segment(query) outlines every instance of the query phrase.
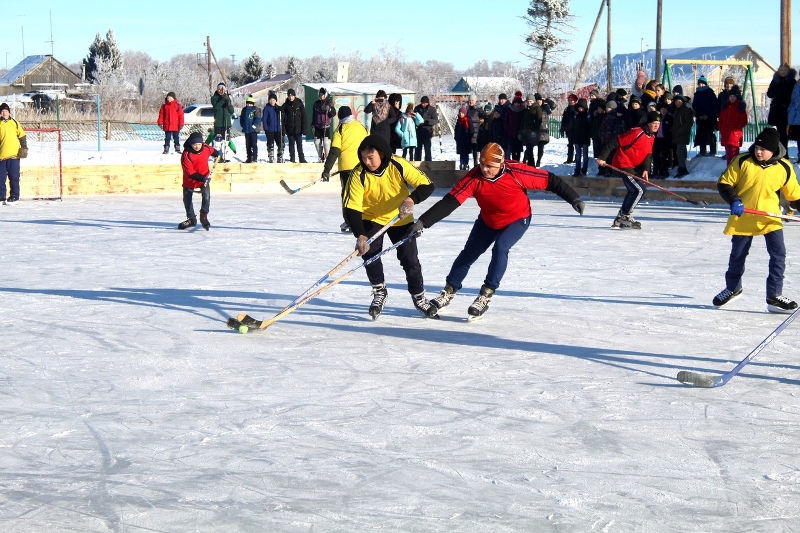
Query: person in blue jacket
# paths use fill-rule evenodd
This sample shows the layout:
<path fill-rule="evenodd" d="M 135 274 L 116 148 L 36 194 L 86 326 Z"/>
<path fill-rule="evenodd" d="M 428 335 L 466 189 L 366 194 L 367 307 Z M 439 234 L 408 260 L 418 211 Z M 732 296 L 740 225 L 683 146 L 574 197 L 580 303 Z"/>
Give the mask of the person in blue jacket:
<path fill-rule="evenodd" d="M 277 143 L 277 163 L 284 163 L 284 144 L 283 117 L 282 108 L 277 105 L 277 94 L 273 91 L 268 92 L 268 103 L 264 108 L 262 114 L 262 119 L 263 129 L 265 133 L 268 153 L 268 159 L 269 163 L 275 163 L 275 158 L 274 147 Z"/>
<path fill-rule="evenodd" d="M 258 154 L 257 137 L 259 128 L 262 123 L 261 110 L 255 106 L 255 100 L 252 95 L 246 98 L 246 105 L 242 110 L 239 117 L 239 123 L 245 138 L 247 157 L 245 163 L 256 163 L 258 159 Z"/>

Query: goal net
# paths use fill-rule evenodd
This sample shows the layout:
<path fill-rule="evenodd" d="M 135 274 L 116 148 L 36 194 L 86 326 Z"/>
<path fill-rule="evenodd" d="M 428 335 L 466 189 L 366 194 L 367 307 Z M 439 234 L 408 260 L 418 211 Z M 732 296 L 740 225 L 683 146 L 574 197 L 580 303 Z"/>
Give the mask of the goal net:
<path fill-rule="evenodd" d="M 28 151 L 28 157 L 21 160 L 20 199 L 62 199 L 62 137 L 60 129 L 25 129 Z"/>

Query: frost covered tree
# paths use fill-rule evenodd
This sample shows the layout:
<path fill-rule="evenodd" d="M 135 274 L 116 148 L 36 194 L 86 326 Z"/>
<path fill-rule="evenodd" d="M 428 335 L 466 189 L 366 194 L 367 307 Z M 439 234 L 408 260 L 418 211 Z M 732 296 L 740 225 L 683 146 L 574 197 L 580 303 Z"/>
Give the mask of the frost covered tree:
<path fill-rule="evenodd" d="M 91 82 L 96 82 L 100 60 L 104 61 L 104 68 L 118 71 L 123 69 L 123 59 L 112 30 L 109 29 L 104 40 L 98 31 L 95 38 L 89 48 L 89 55 L 83 60 L 83 64 L 85 71 L 86 79 Z"/>
<path fill-rule="evenodd" d="M 573 29 L 571 22 L 573 18 L 569 10 L 569 0 L 531 0 L 526 16 L 523 17 L 531 30 L 525 41 L 532 51 L 531 59 L 539 62 L 539 66 L 536 84 L 537 91 L 541 91 L 547 77 L 547 62 L 571 51 L 567 45 L 566 36 L 572 33 Z"/>
<path fill-rule="evenodd" d="M 295 75 L 298 73 L 298 59 L 292 55 L 288 60 L 286 71 L 286 74 Z"/>
<path fill-rule="evenodd" d="M 276 75 L 277 71 L 273 63 L 270 63 L 266 68 L 266 75 L 268 79 L 272 78 Z"/>
<path fill-rule="evenodd" d="M 242 71 L 239 77 L 239 84 L 243 85 L 249 83 L 260 80 L 264 73 L 264 67 L 263 62 L 257 53 L 255 52 L 245 60 L 242 65 Z"/>

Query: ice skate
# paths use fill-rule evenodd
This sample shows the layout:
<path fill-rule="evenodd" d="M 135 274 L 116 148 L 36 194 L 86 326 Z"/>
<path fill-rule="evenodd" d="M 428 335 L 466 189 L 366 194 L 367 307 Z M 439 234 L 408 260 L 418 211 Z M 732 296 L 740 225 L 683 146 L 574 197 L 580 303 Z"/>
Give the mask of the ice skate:
<path fill-rule="evenodd" d="M 193 227 L 197 226 L 197 221 L 196 217 L 192 217 L 188 218 L 184 221 L 178 224 L 178 229 L 183 230 Z"/>
<path fill-rule="evenodd" d="M 715 307 L 720 307 L 737 298 L 742 294 L 743 289 L 741 288 L 735 291 L 731 291 L 726 288 L 719 293 L 713 298 L 712 303 Z M 769 304 L 769 298 L 768 301 Z"/>
<path fill-rule="evenodd" d="M 207 217 L 207 213 L 201 211 L 200 214 L 200 221 L 203 228 L 207 231 L 210 229 L 210 224 Z"/>
<path fill-rule="evenodd" d="M 468 313 L 470 316 L 475 318 L 483 316 L 488 309 L 490 301 L 495 291 L 495 290 L 483 285 L 478 296 L 470 306 L 468 309 Z"/>
<path fill-rule="evenodd" d="M 445 307 L 450 304 L 454 297 L 457 291 L 448 283 L 445 288 L 440 291 L 439 295 L 429 301 L 438 309 L 441 309 Z"/>
<path fill-rule="evenodd" d="M 433 305 L 426 297 L 424 292 L 417 294 L 412 296 L 412 300 L 415 307 L 418 310 L 428 318 L 438 318 L 438 308 Z"/>
<path fill-rule="evenodd" d="M 369 313 L 373 320 L 376 320 L 381 313 L 388 297 L 388 292 L 384 283 L 380 284 L 374 285 L 372 287 L 373 300 L 369 308 Z"/>
<path fill-rule="evenodd" d="M 766 302 L 768 306 L 768 311 L 774 313 L 781 313 L 790 314 L 794 312 L 798 307 L 797 303 L 779 294 L 778 296 L 766 298 Z"/>

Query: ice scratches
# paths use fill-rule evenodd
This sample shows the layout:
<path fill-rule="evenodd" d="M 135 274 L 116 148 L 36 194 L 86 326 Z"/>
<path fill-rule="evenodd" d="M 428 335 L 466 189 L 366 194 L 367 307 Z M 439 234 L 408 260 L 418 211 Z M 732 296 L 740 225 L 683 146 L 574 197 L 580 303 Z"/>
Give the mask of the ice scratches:
<path fill-rule="evenodd" d="M 606 519 L 597 519 L 591 526 L 591 531 L 599 531 L 605 533 L 609 532 L 615 523 L 614 519 L 609 521 Z"/>
<path fill-rule="evenodd" d="M 83 421 L 87 428 L 97 442 L 101 463 L 96 489 L 92 491 L 93 495 L 90 499 L 90 505 L 105 522 L 111 530 L 121 532 L 125 530 L 123 521 L 116 509 L 118 507 L 113 503 L 114 498 L 107 486 L 108 478 L 120 470 L 129 466 L 131 462 L 125 461 L 116 461 L 112 456 L 102 437 L 88 422 Z"/>

